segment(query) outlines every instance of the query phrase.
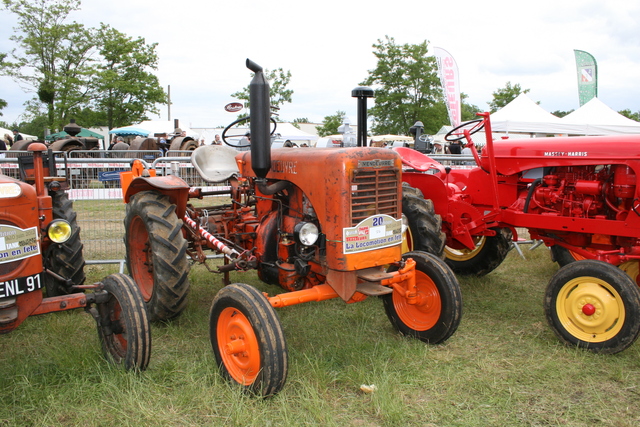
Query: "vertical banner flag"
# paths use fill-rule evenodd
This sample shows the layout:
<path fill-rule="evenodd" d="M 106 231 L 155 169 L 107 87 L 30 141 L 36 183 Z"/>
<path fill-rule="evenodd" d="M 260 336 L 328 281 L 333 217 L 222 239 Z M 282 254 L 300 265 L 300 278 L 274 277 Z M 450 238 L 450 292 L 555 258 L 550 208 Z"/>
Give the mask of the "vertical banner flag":
<path fill-rule="evenodd" d="M 593 98 L 597 96 L 597 64 L 595 58 L 590 54 L 584 51 L 574 49 L 577 71 L 579 98 L 580 106 L 582 106 Z"/>
<path fill-rule="evenodd" d="M 458 68 L 456 62 L 449 52 L 441 48 L 434 47 L 434 55 L 437 63 L 438 73 L 443 89 L 447 108 L 452 127 L 457 127 L 461 122 L 461 113 L 460 90 Z"/>

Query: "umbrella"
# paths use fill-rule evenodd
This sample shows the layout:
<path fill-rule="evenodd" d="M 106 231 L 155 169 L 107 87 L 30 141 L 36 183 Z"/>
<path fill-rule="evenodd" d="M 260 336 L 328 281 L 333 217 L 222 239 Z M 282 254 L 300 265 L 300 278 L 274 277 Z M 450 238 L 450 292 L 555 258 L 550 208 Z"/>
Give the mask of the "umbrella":
<path fill-rule="evenodd" d="M 114 134 L 120 136 L 140 136 L 147 137 L 151 132 L 144 129 L 131 126 L 127 127 L 118 128 L 110 130 L 108 134 Z"/>

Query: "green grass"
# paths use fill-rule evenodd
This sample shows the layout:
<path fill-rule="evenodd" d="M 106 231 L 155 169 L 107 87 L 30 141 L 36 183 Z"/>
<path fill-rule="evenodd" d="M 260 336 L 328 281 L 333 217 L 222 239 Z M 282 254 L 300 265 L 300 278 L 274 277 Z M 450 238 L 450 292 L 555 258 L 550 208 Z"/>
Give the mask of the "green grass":
<path fill-rule="evenodd" d="M 214 294 L 221 288 L 220 277 L 197 265 L 190 275 L 192 286 L 188 307 L 178 320 L 152 327 L 153 351 L 148 371 L 131 374 L 107 363 L 102 357 L 94 322 L 82 310 L 30 318 L 19 329 L 1 338 L 0 425 L 173 426 L 557 426 L 636 426 L 640 424 L 640 344 L 636 344 L 620 354 L 604 356 L 561 345 L 545 321 L 542 305 L 543 291 L 557 267 L 550 262 L 547 248 L 525 252 L 528 260 L 522 260 L 514 250 L 497 270 L 483 278 L 460 278 L 464 301 L 463 319 L 457 332 L 444 345 L 432 346 L 399 336 L 390 325 L 380 301 L 374 298 L 348 306 L 339 300 L 305 304 L 278 310 L 288 344 L 290 366 L 287 384 L 273 399 L 253 399 L 226 383 L 217 372 L 208 337 L 208 311 Z M 233 274 L 232 280 L 251 284 L 274 295 L 279 289 L 259 283 L 254 272 Z M 90 280 L 99 280 L 118 267 L 93 265 L 86 268 Z M 361 384 L 375 384 L 378 390 L 366 395 L 359 390 Z"/>

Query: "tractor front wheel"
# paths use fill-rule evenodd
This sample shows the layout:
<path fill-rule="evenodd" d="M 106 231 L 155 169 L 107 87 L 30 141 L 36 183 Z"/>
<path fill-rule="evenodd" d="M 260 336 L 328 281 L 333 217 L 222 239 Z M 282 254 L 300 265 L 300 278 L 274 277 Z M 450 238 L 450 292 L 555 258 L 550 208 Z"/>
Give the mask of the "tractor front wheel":
<path fill-rule="evenodd" d="M 511 247 L 512 233 L 509 228 L 497 228 L 495 236 L 476 236 L 475 241 L 476 245 L 474 249 L 470 250 L 466 248 L 458 249 L 446 246 L 444 251 L 446 263 L 451 267 L 456 274 L 482 276 L 488 274 L 500 265 L 506 257 Z"/>
<path fill-rule="evenodd" d="M 279 392 L 284 385 L 288 371 L 288 359 L 286 342 L 277 314 L 264 295 L 254 288 L 246 284 L 236 283 L 222 288 L 215 297 L 210 312 L 210 339 L 217 364 L 223 376 L 227 379 L 242 386 L 244 391 L 264 397 L 271 396 Z"/>
<path fill-rule="evenodd" d="M 546 317 L 550 325 L 560 340 L 566 344 L 587 348 L 593 352 L 609 354 L 617 353 L 629 347 L 636 339 L 640 333 L 640 290 L 634 281 L 624 272 L 611 264 L 594 260 L 581 260 L 569 264 L 559 270 L 550 281 L 545 294 L 544 305 Z"/>
<path fill-rule="evenodd" d="M 442 258 L 445 245 L 446 236 L 442 231 L 442 221 L 440 215 L 435 214 L 434 206 L 432 200 L 425 200 L 421 191 L 403 182 L 402 193 L 402 211 L 407 221 L 408 225 L 403 241 L 403 252 L 414 251 L 423 251 L 431 253 L 438 257 Z"/>
<path fill-rule="evenodd" d="M 186 254 L 187 243 L 182 234 L 182 220 L 178 218 L 175 212 L 176 207 L 167 196 L 150 190 L 133 195 L 127 205 L 125 220 L 125 233 L 126 259 L 129 272 L 140 289 L 152 322 L 165 321 L 178 316 L 185 309 L 189 288 L 188 274 L 190 269 Z"/>
<path fill-rule="evenodd" d="M 98 331 L 102 346 L 103 352 L 108 360 L 118 364 L 123 364 L 127 370 L 145 370 L 149 362 L 151 350 L 151 341 L 150 326 L 143 300 L 136 285 L 129 276 L 117 273 L 107 276 L 102 282 L 103 288 L 109 295 L 108 302 L 97 304 L 98 318 Z"/>
<path fill-rule="evenodd" d="M 462 297 L 458 281 L 453 273 L 443 260 L 429 253 L 417 251 L 403 254 L 403 259 L 412 258 L 416 263 L 415 278 L 418 296 L 411 301 L 403 295 L 395 291 L 382 297 L 386 313 L 391 322 L 398 331 L 404 335 L 414 337 L 431 344 L 437 344 L 445 341 L 456 331 L 461 319 L 462 309 Z M 398 266 L 392 266 L 389 271 L 397 270 Z"/>

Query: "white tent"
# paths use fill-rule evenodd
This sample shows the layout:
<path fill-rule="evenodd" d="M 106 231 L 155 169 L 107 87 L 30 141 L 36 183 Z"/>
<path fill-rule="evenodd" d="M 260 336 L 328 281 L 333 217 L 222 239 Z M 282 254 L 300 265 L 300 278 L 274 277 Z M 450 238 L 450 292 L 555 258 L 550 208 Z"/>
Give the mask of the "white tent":
<path fill-rule="evenodd" d="M 4 128 L 0 128 L 0 138 L 3 138 L 5 134 L 10 136 L 12 138 L 14 137 L 13 133 L 11 130 Z M 37 136 L 28 135 L 21 132 L 20 133 L 25 140 L 38 140 Z"/>
<path fill-rule="evenodd" d="M 526 94 L 522 93 L 503 108 L 494 113 L 490 117 L 492 130 L 496 132 L 540 134 L 544 135 L 551 134 L 562 134 L 567 133 L 571 126 L 566 126 L 561 119 L 546 111 L 532 100 Z"/>
<path fill-rule="evenodd" d="M 278 134 L 277 139 L 287 140 L 291 140 L 293 142 L 305 142 L 311 145 L 318 139 L 318 135 L 313 135 L 296 128 L 293 124 L 289 123 L 277 123 L 275 133 Z"/>
<path fill-rule="evenodd" d="M 568 133 L 584 135 L 636 134 L 640 134 L 640 122 L 632 120 L 618 113 L 609 107 L 597 98 L 593 98 L 581 107 L 561 119 L 562 122 L 575 128 Z"/>

